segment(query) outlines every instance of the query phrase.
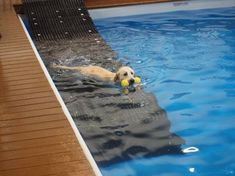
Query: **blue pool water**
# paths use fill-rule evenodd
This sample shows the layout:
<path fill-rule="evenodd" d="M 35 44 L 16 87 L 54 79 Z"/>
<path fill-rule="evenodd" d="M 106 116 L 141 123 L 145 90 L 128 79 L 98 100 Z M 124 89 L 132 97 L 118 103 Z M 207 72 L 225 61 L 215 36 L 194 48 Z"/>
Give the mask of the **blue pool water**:
<path fill-rule="evenodd" d="M 142 78 L 145 85 L 145 90 L 154 92 L 162 108 L 166 110 L 169 118 L 172 124 L 171 131 L 181 136 L 186 140 L 186 144 L 183 148 L 194 146 L 198 148 L 198 152 L 184 155 L 170 156 L 164 156 L 128 161 L 113 165 L 109 167 L 101 168 L 104 176 L 186 176 L 190 175 L 211 176 L 235 175 L 235 8 L 224 8 L 222 9 L 187 11 L 155 14 L 105 19 L 95 21 L 97 28 L 109 45 L 117 52 L 123 61 L 130 64 Z"/>

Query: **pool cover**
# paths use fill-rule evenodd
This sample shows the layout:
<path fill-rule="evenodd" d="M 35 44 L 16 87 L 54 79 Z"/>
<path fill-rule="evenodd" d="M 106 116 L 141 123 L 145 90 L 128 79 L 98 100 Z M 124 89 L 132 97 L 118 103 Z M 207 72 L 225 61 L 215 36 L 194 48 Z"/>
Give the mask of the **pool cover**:
<path fill-rule="evenodd" d="M 69 66 L 73 66 L 96 65 L 101 66 L 111 71 L 117 70 L 122 64 L 117 60 L 117 55 L 105 42 L 98 33 L 90 17 L 86 8 L 81 0 L 25 0 L 24 3 L 25 14 L 27 15 L 32 31 L 32 37 L 39 52 L 48 70 L 64 101 L 95 160 L 100 165 L 106 166 L 117 162 L 144 157 L 150 157 L 167 154 L 182 154 L 181 145 L 184 144 L 184 140 L 175 134 L 170 132 L 170 123 L 167 117 L 165 110 L 159 107 L 155 96 L 151 93 L 147 93 L 143 90 L 137 91 L 128 95 L 122 95 L 119 86 L 109 82 L 105 82 L 86 76 L 74 71 L 53 68 L 53 64 L 57 64 Z"/>

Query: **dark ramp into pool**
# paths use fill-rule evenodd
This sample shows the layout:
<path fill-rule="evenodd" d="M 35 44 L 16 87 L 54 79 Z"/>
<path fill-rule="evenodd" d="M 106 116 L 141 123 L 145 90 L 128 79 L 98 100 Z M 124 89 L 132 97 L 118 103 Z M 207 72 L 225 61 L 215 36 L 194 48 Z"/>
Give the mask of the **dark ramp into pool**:
<path fill-rule="evenodd" d="M 89 15 L 82 1 L 76 0 L 25 0 L 24 4 L 25 12 L 28 17 L 32 31 L 34 41 L 50 73 L 77 126 L 96 161 L 100 165 L 108 165 L 125 160 L 146 157 L 152 157 L 157 155 L 172 154 L 182 154 L 181 145 L 184 144 L 184 140 L 175 134 L 170 132 L 170 123 L 164 110 L 160 108 L 154 95 L 141 90 L 130 94 L 131 102 L 127 96 L 120 94 L 119 88 L 111 83 L 107 83 L 82 75 L 77 72 L 53 68 L 53 63 L 67 66 L 98 65 L 115 72 L 122 64 L 117 59 L 117 55 L 104 41 L 97 32 Z"/>

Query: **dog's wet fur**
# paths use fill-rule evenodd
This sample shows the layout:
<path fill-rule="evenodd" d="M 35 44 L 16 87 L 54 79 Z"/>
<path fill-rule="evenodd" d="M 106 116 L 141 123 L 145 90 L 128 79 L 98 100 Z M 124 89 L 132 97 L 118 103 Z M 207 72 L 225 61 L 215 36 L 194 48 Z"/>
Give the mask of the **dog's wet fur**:
<path fill-rule="evenodd" d="M 114 73 L 108 70 L 98 66 L 85 66 L 71 67 L 59 65 L 53 65 L 54 68 L 66 69 L 70 70 L 74 70 L 78 71 L 82 74 L 87 75 L 85 76 L 90 76 L 98 78 L 104 81 L 106 81 L 121 82 L 122 80 L 126 80 L 131 84 L 135 83 L 134 82 L 135 73 L 133 69 L 127 66 L 120 67 L 116 73 Z"/>

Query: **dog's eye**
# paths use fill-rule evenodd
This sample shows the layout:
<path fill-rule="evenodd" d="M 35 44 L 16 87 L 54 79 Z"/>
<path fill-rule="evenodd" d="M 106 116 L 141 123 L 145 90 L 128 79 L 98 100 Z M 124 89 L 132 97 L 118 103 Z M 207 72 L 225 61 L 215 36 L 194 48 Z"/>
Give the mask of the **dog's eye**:
<path fill-rule="evenodd" d="M 127 76 L 129 74 L 126 72 L 122 75 Z"/>
<path fill-rule="evenodd" d="M 132 75 L 135 73 L 131 72 L 131 76 Z"/>

